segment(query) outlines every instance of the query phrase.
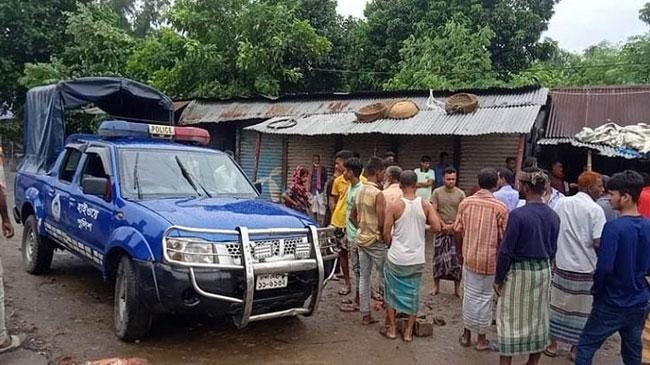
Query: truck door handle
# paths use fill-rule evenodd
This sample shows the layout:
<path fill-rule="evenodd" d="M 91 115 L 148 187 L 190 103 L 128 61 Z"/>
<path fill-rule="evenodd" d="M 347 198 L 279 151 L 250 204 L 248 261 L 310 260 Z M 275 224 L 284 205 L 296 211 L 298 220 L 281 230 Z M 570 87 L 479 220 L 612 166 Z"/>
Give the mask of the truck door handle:
<path fill-rule="evenodd" d="M 50 196 L 54 196 L 55 190 L 52 188 L 48 188 L 47 190 L 47 194 Z"/>

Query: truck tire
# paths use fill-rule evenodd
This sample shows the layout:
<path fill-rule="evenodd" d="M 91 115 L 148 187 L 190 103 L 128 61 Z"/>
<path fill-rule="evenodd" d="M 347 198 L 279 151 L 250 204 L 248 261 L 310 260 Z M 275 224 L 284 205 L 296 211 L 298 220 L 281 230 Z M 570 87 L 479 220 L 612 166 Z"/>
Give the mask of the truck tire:
<path fill-rule="evenodd" d="M 22 258 L 25 269 L 28 273 L 36 275 L 46 273 L 50 268 L 54 251 L 54 245 L 45 237 L 40 236 L 38 232 L 36 216 L 31 215 L 25 220 L 22 241 Z"/>
<path fill-rule="evenodd" d="M 114 322 L 115 332 L 118 338 L 126 342 L 132 342 L 140 339 L 147 335 L 150 329 L 152 321 L 152 313 L 143 305 L 135 272 L 130 258 L 126 256 L 122 256 L 120 260 L 115 281 L 114 304 Z"/>

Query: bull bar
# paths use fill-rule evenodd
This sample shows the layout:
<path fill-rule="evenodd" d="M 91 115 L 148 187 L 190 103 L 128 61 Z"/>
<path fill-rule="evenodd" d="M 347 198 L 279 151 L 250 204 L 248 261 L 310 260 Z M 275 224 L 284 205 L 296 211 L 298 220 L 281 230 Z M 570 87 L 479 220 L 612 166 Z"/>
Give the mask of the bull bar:
<path fill-rule="evenodd" d="M 320 229 L 312 225 L 301 228 L 250 229 L 246 227 L 239 227 L 235 230 L 211 229 L 195 228 L 175 225 L 168 228 L 163 235 L 163 254 L 166 261 L 171 264 L 188 268 L 190 281 L 197 294 L 209 298 L 243 305 L 241 317 L 233 316 L 233 321 L 237 328 L 244 328 L 251 322 L 275 318 L 299 315 L 310 316 L 317 310 L 323 289 L 328 281 L 333 277 L 338 256 L 336 252 L 323 256 L 318 233 L 330 229 L 326 228 Z M 309 302 L 307 306 L 266 313 L 256 314 L 252 313 L 255 296 L 255 279 L 257 275 L 264 274 L 299 272 L 317 270 L 318 279 L 312 290 Z M 178 232 L 236 236 L 239 244 L 240 264 L 202 263 L 186 262 L 173 259 L 168 253 L 168 239 L 177 237 L 169 235 L 174 231 Z M 277 261 L 271 262 L 254 262 L 253 254 L 251 248 L 251 236 L 277 236 L 279 235 L 306 235 L 310 246 L 310 254 L 308 258 Z M 195 268 L 241 271 L 245 273 L 245 288 L 243 298 L 233 297 L 207 291 L 201 288 L 196 279 Z M 325 277 L 324 260 L 335 260 L 331 272 Z M 216 245 L 220 242 L 210 242 Z"/>

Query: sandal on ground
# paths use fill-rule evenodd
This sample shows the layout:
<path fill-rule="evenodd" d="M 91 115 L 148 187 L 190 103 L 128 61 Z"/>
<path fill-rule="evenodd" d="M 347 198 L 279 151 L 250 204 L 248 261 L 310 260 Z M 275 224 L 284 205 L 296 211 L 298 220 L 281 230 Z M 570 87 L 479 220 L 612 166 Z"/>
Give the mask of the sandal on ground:
<path fill-rule="evenodd" d="M 8 346 L 0 348 L 0 353 L 3 353 L 11 351 L 17 348 L 21 345 L 24 340 L 23 336 L 20 336 L 12 335 L 8 337 L 10 338 L 11 342 Z"/>
<path fill-rule="evenodd" d="M 340 304 L 350 305 L 354 304 L 353 300 L 348 298 L 344 299 L 343 298 L 340 302 Z"/>
<path fill-rule="evenodd" d="M 397 336 L 390 336 L 388 333 L 388 331 L 387 327 L 382 327 L 381 329 L 380 327 L 379 333 L 384 337 L 390 340 L 393 340 L 397 339 Z"/>
<path fill-rule="evenodd" d="M 377 323 L 379 322 L 378 320 L 371 317 L 368 319 L 362 318 L 361 324 L 365 326 Z"/>
<path fill-rule="evenodd" d="M 346 304 L 342 304 L 340 305 L 339 306 L 339 310 L 342 312 L 355 312 L 359 311 L 359 308 L 353 305 Z"/>
<path fill-rule="evenodd" d="M 341 295 L 346 295 L 350 294 L 351 290 L 352 289 L 347 287 L 343 287 L 339 289 L 338 294 Z"/>
<path fill-rule="evenodd" d="M 460 335 L 459 340 L 460 345 L 463 347 L 470 347 L 471 345 L 471 338 L 469 341 L 465 341 L 464 336 L 462 335 Z"/>
<path fill-rule="evenodd" d="M 434 317 L 432 322 L 433 322 L 434 325 L 439 326 L 444 326 L 446 325 L 446 321 L 441 317 Z"/>
<path fill-rule="evenodd" d="M 549 357 L 554 358 L 558 356 L 558 353 L 553 351 L 550 351 L 548 348 L 543 351 L 543 354 Z"/>
<path fill-rule="evenodd" d="M 483 347 L 479 347 L 478 344 L 475 348 L 476 351 L 480 352 L 484 352 L 489 351 L 496 352 L 498 351 L 498 347 L 497 344 L 490 342 L 492 341 L 486 340 L 486 345 Z"/>

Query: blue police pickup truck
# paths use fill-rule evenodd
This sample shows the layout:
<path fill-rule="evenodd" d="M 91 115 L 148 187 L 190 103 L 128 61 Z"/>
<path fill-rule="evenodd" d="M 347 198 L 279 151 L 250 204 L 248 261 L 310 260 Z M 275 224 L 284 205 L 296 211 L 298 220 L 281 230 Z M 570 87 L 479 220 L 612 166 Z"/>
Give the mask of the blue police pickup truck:
<path fill-rule="evenodd" d="M 194 311 L 230 317 L 239 329 L 254 321 L 286 316 L 311 315 L 317 308 L 324 285 L 332 274 L 336 255 L 330 230 L 317 228 L 309 218 L 283 206 L 259 199 L 259 192 L 233 160 L 224 153 L 196 145 L 210 141 L 208 132 L 202 129 L 112 121 L 106 121 L 100 126 L 98 135 L 71 135 L 65 142 L 65 147 L 47 173 L 36 174 L 18 170 L 15 182 L 15 219 L 24 225 L 22 255 L 26 272 L 41 275 L 50 267 L 55 249 L 67 250 L 97 267 L 106 279 L 114 279 L 114 326 L 117 336 L 124 341 L 133 341 L 146 336 L 156 312 L 178 313 Z"/>

